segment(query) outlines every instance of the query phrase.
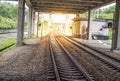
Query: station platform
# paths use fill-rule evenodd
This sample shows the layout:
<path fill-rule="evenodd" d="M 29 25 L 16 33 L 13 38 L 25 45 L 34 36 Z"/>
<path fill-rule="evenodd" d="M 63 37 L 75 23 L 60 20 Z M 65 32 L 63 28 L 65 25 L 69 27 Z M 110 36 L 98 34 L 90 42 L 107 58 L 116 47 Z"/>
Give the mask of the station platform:
<path fill-rule="evenodd" d="M 111 39 L 109 40 L 94 40 L 90 39 L 90 40 L 83 39 L 79 37 L 74 36 L 71 34 L 65 34 L 61 32 L 62 34 L 70 38 L 80 42 L 84 44 L 88 45 L 95 48 L 100 48 L 108 51 L 109 50 L 110 51 L 111 50 L 112 40 Z"/>
<path fill-rule="evenodd" d="M 88 40 L 77 38 L 73 38 L 74 40 L 79 41 L 90 46 L 94 47 L 101 48 L 109 50 L 111 49 L 111 42 L 113 41 L 109 40 Z"/>
<path fill-rule="evenodd" d="M 116 58 L 120 59 L 120 50 L 115 50 L 111 51 L 111 48 L 112 40 L 87 40 L 79 38 L 78 38 L 71 36 L 67 36 L 70 37 L 75 40 L 80 42 L 93 48 L 103 52 L 107 54 Z"/>

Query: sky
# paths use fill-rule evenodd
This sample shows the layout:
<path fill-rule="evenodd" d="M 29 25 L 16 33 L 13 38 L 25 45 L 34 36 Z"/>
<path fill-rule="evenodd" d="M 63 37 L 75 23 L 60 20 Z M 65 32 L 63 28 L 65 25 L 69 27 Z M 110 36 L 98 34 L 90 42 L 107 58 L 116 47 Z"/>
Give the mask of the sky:
<path fill-rule="evenodd" d="M 18 4 L 18 1 L 0 1 L 3 2 L 1 3 L 6 2 L 14 4 Z"/>

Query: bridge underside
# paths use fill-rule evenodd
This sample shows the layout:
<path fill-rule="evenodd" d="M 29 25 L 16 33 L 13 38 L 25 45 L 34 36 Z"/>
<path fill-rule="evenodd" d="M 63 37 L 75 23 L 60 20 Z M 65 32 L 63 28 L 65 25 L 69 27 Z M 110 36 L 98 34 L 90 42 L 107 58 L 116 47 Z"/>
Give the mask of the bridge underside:
<path fill-rule="evenodd" d="M 61 13 L 71 13 L 75 14 L 78 13 L 82 13 L 87 12 L 90 8 L 90 10 L 100 7 L 104 5 L 109 4 L 113 2 L 113 0 L 26 0 L 26 2 L 29 7 L 33 7 L 34 10 L 40 12 L 45 12 L 52 13 L 56 12 Z"/>

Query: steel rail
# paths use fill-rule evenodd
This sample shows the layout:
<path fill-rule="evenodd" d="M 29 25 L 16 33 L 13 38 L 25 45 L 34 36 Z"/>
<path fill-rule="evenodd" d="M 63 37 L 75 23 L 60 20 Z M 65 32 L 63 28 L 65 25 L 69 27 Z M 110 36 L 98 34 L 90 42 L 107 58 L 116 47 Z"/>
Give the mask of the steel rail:
<path fill-rule="evenodd" d="M 101 61 L 103 61 L 103 63 L 108 64 L 110 66 L 111 66 L 117 70 L 120 71 L 120 61 L 114 58 L 107 55 L 105 55 L 101 52 L 99 52 L 90 48 L 87 47 L 71 39 L 67 37 L 62 34 L 63 38 L 64 38 L 73 44 L 87 52 L 91 55 L 95 57 Z"/>
<path fill-rule="evenodd" d="M 49 36 L 49 41 L 48 41 L 50 52 L 53 64 L 54 68 L 55 75 L 56 79 L 56 81 L 61 81 L 60 78 L 57 67 L 55 59 L 54 53 L 50 40 L 50 34 Z"/>
<path fill-rule="evenodd" d="M 94 81 L 85 71 L 81 66 L 79 63 L 71 54 L 60 42 L 57 38 L 56 36 L 55 38 L 56 40 L 60 46 L 65 52 L 72 61 L 76 66 L 79 70 L 84 76 L 87 80 L 88 81 Z"/>

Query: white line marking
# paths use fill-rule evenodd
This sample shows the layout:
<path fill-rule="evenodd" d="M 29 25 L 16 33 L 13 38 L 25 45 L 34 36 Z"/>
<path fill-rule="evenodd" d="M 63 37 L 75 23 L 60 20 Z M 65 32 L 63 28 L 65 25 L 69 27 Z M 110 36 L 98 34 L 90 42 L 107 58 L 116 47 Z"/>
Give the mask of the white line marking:
<path fill-rule="evenodd" d="M 104 43 L 100 40 L 98 40 L 99 43 Z"/>

